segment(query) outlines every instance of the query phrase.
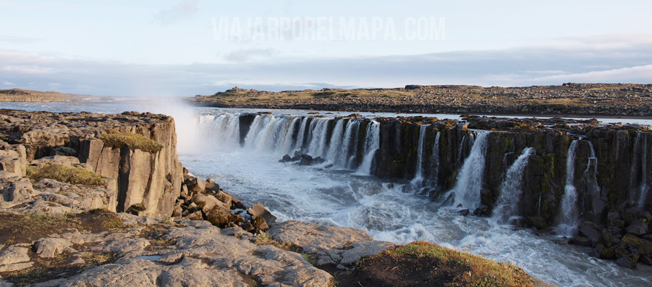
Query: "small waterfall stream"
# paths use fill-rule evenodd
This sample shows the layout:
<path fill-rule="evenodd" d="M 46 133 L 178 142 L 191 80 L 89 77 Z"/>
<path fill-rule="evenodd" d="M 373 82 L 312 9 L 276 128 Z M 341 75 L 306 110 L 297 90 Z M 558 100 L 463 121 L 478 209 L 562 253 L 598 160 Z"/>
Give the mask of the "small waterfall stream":
<path fill-rule="evenodd" d="M 479 132 L 473 143 L 469 156 L 465 161 L 458 175 L 455 187 L 451 191 L 455 194 L 454 206 L 461 206 L 470 210 L 473 210 L 481 206 L 481 189 L 482 189 L 486 155 L 485 154 L 488 143 L 488 138 L 489 132 Z"/>
<path fill-rule="evenodd" d="M 440 144 L 441 132 L 438 131 L 435 138 L 435 143 L 433 146 L 432 157 L 433 167 L 433 171 L 431 176 L 432 178 L 432 184 L 435 188 L 439 186 L 439 179 L 440 157 Z"/>
<path fill-rule="evenodd" d="M 500 196 L 497 201 L 494 210 L 494 218 L 500 223 L 508 223 L 510 217 L 517 215 L 518 207 L 523 190 L 521 185 L 525 168 L 526 167 L 530 156 L 535 153 L 535 149 L 530 147 L 523 149 L 522 153 L 510 167 L 507 171 L 505 178 L 500 190 Z"/>
<path fill-rule="evenodd" d="M 574 236 L 577 228 L 579 217 L 576 206 L 577 198 L 577 192 L 574 184 L 575 178 L 575 167 L 576 149 L 578 144 L 578 140 L 573 140 L 569 147 L 568 152 L 566 166 L 566 183 L 561 205 L 561 217 L 559 225 L 557 227 L 557 232 L 561 235 L 569 236 L 570 237 Z"/>
<path fill-rule="evenodd" d="M 369 123 L 367 129 L 367 133 L 364 146 L 364 157 L 361 165 L 359 168 L 358 173 L 366 175 L 370 175 L 373 162 L 376 153 L 380 147 L 380 123 L 373 121 Z"/>
<path fill-rule="evenodd" d="M 421 125 L 420 127 L 418 147 L 417 148 L 417 154 L 416 169 L 415 176 L 411 182 L 412 185 L 416 187 L 421 187 L 424 178 L 423 173 L 423 154 L 425 147 L 425 143 L 426 133 L 428 125 Z"/>

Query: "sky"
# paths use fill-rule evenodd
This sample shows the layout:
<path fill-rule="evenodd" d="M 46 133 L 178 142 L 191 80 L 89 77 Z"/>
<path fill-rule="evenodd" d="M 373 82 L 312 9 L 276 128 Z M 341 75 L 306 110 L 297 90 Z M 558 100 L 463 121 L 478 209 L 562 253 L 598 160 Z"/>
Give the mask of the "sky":
<path fill-rule="evenodd" d="M 112 1 L 0 0 L 0 89 L 19 88 L 107 96 L 188 96 L 212 94 L 235 86 L 276 91 L 292 89 L 319 89 L 329 87 L 358 88 L 390 88 L 408 85 L 462 84 L 488 86 L 558 85 L 567 82 L 631 83 L 652 84 L 652 0 L 601 1 L 509 1 L 505 0 L 417 1 L 339 1 L 322 2 L 289 0 L 275 1 L 252 0 L 242 1 L 203 0 Z"/>

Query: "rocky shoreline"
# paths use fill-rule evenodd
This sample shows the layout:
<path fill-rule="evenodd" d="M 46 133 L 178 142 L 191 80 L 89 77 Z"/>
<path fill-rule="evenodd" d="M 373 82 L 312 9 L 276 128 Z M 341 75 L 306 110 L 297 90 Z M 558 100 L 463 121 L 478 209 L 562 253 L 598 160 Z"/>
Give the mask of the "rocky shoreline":
<path fill-rule="evenodd" d="M 176 135 L 173 119 L 167 116 L 129 112 L 117 115 L 32 112 L 0 110 L 0 184 L 2 188 L 0 215 L 4 223 L 0 224 L 0 286 L 242 286 L 354 286 L 359 274 L 352 271 L 363 259 L 397 247 L 392 243 L 373 240 L 366 232 L 350 228 L 324 226 L 294 221 L 278 222 L 260 203 L 248 208 L 209 179 L 205 181 L 192 176 L 181 165 L 176 154 Z M 526 275 L 519 275 L 518 285 L 509 276 L 497 286 L 549 286 Z M 497 264 L 499 268 L 522 274 L 519 269 L 508 264 Z"/>
<path fill-rule="evenodd" d="M 332 89 L 273 92 L 235 88 L 212 95 L 197 96 L 188 100 L 195 105 L 228 108 L 250 108 L 295 109 L 337 111 L 353 111 L 417 113 L 431 113 L 517 115 L 552 115 L 599 116 L 639 116 L 648 117 L 652 116 L 652 85 L 626 84 L 580 84 L 568 83 L 560 86 L 502 87 L 460 86 L 453 85 L 431 86 L 408 85 L 403 88 L 389 89 Z"/>
<path fill-rule="evenodd" d="M 82 95 L 75 95 L 49 91 L 47 92 L 29 90 L 17 89 L 12 89 L 4 90 L 0 89 L 0 102 L 40 102 L 44 103 L 53 102 L 63 102 L 80 98 Z"/>

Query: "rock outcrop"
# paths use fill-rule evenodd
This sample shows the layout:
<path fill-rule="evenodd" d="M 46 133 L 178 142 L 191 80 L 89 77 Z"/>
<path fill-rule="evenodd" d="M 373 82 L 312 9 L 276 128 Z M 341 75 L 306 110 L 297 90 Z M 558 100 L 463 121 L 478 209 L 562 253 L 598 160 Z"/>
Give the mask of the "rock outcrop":
<path fill-rule="evenodd" d="M 116 203 L 107 208 L 116 211 L 126 211 L 132 206 L 142 206 L 141 214 L 147 216 L 163 216 L 167 217 L 171 215 L 183 181 L 182 167 L 178 160 L 176 149 L 176 133 L 173 119 L 167 116 L 129 112 L 117 115 L 82 113 L 75 114 L 70 113 L 29 112 L 5 110 L 0 112 L 0 135 L 5 144 L 6 156 L 2 157 L 0 168 L 6 171 L 24 174 L 25 161 L 57 156 L 76 156 L 83 167 L 108 179 L 108 189 L 116 191 L 110 201 Z M 138 141 L 152 141 L 156 145 L 160 145 L 160 149 L 149 149 Z M 107 134 L 123 136 L 109 142 L 103 135 Z M 17 150 L 12 154 L 12 148 Z"/>

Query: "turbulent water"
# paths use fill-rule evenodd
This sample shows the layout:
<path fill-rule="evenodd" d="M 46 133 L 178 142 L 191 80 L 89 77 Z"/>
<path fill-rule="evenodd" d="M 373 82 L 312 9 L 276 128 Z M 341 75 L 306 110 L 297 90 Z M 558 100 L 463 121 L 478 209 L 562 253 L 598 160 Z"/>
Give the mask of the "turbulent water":
<path fill-rule="evenodd" d="M 459 215 L 456 208 L 441 206 L 416 193 L 412 185 L 383 182 L 369 175 L 373 161 L 373 155 L 379 147 L 378 123 L 368 124 L 361 165 L 355 167 L 345 155 L 351 154 L 350 147 L 330 149 L 319 141 L 324 132 L 316 126 L 306 139 L 290 140 L 287 135 L 291 131 L 308 125 L 301 119 L 292 115 L 280 115 L 288 113 L 306 115 L 299 112 L 278 112 L 258 119 L 258 129 L 253 126 L 246 136 L 244 146 L 240 146 L 236 110 L 195 109 L 201 116 L 177 109 L 169 112 L 176 118 L 179 137 L 179 151 L 182 163 L 195 175 L 212 178 L 226 190 L 241 198 L 249 205 L 260 201 L 282 220 L 294 219 L 334 225 L 355 227 L 366 230 L 377 239 L 401 243 L 424 240 L 459 249 L 496 260 L 514 263 L 533 275 L 560 286 L 650 286 L 652 282 L 652 269 L 642 266 L 633 271 L 619 267 L 612 262 L 593 258 L 587 255 L 588 250 L 573 246 L 555 244 L 550 238 L 538 237 L 528 230 L 516 230 L 510 225 L 500 224 L 498 219 Z M 284 154 L 302 147 L 325 157 L 328 162 L 317 166 L 300 166 L 295 163 L 282 163 L 278 161 Z M 469 157 L 461 160 L 467 163 L 482 154 L 485 136 L 480 132 L 475 140 Z M 353 135 L 354 124 L 342 122 L 337 128 L 339 134 L 334 141 L 343 143 Z M 515 164 L 526 165 L 525 151 Z M 473 169 L 469 168 L 468 175 L 460 175 L 460 179 L 465 177 L 474 178 Z M 298 147 L 295 142 L 306 142 L 308 146 Z M 473 200 L 463 201 L 470 205 L 475 204 Z M 146 110 L 152 108 L 134 108 L 130 110 Z M 515 166 L 513 178 L 518 178 Z M 153 112 L 167 112 L 155 108 Z M 317 126 L 320 121 L 311 122 Z"/>

